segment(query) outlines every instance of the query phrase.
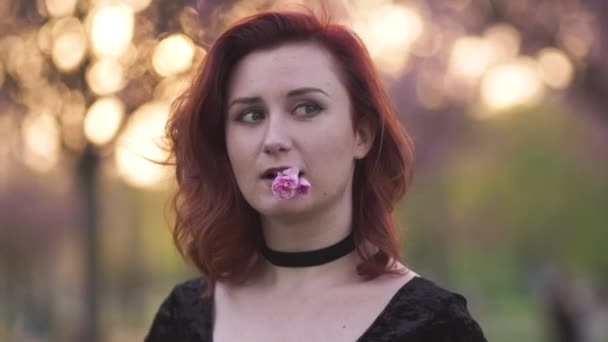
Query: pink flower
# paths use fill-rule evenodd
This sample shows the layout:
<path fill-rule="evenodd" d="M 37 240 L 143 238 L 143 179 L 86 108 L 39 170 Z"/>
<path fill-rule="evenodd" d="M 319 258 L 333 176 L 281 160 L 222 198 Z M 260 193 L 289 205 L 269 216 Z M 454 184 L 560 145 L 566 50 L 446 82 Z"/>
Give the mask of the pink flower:
<path fill-rule="evenodd" d="M 278 173 L 272 184 L 272 191 L 274 196 L 281 199 L 288 199 L 300 194 L 306 194 L 312 185 L 304 178 L 298 178 L 299 170 L 297 167 L 291 167 Z"/>
<path fill-rule="evenodd" d="M 299 184 L 296 190 L 298 194 L 304 194 L 308 193 L 309 189 L 310 189 L 311 185 L 308 180 L 307 180 L 303 177 L 302 176 L 299 180 Z"/>

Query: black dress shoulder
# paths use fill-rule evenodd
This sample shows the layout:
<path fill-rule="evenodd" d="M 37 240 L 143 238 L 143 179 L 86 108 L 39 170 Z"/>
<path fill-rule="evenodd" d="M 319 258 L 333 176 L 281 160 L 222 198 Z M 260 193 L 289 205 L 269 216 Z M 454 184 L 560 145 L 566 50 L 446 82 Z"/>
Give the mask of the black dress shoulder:
<path fill-rule="evenodd" d="M 363 334 L 354 342 L 420 342 L 424 341 L 443 342 L 487 342 L 481 328 L 468 312 L 466 299 L 462 295 L 445 290 L 426 278 L 415 277 L 400 288 L 390 300 L 381 313 Z M 203 342 L 212 342 L 212 299 L 201 300 L 200 296 L 206 285 L 205 281 L 199 278 L 177 285 L 161 305 L 145 338 L 145 342 L 173 341 L 188 342 L 192 341 Z"/>

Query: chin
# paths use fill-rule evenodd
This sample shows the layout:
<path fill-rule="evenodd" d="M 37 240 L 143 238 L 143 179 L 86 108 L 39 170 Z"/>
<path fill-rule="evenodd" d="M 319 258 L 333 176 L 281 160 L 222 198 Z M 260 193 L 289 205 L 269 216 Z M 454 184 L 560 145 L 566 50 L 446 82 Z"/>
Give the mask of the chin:
<path fill-rule="evenodd" d="M 288 214 L 288 215 L 308 213 L 311 209 L 310 207 L 310 203 L 306 203 L 299 198 L 283 200 L 284 199 L 276 199 L 274 197 L 267 201 L 265 200 L 263 204 L 261 203 L 253 208 L 262 216 L 280 216 Z"/>

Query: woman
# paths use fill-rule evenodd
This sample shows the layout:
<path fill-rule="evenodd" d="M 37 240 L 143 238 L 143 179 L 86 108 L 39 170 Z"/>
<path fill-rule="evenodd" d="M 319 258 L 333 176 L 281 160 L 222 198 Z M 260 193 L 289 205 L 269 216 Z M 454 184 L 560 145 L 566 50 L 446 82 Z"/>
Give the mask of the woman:
<path fill-rule="evenodd" d="M 178 102 L 168 128 L 179 188 L 174 202 L 177 218 L 173 234 L 180 253 L 195 264 L 203 277 L 176 286 L 158 310 L 146 341 L 486 341 L 480 328 L 468 313 L 465 299 L 426 280 L 399 262 L 399 247 L 392 211 L 396 202 L 402 198 L 410 184 L 413 167 L 413 145 L 400 124 L 361 41 L 347 28 L 319 20 L 311 15 L 287 12 L 266 12 L 244 19 L 219 36 L 189 90 Z"/>

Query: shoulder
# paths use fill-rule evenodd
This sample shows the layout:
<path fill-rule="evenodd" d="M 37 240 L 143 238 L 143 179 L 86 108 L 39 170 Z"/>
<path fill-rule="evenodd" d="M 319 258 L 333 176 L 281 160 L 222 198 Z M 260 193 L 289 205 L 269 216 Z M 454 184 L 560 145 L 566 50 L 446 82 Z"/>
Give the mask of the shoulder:
<path fill-rule="evenodd" d="M 376 331 L 384 336 L 387 332 L 392 336 L 390 340 L 462 342 L 485 342 L 486 340 L 480 327 L 470 314 L 467 307 L 467 301 L 465 297 L 457 293 L 444 289 L 432 281 L 422 277 L 415 277 L 403 286 L 395 295 L 378 320 L 383 331 Z"/>
<path fill-rule="evenodd" d="M 207 282 L 201 278 L 195 278 L 179 284 L 175 286 L 161 304 L 155 316 L 150 329 L 145 339 L 146 342 L 163 341 L 179 337 L 182 340 L 199 339 L 204 340 L 211 323 L 211 299 L 201 299 L 202 292 L 206 289 Z"/>
<path fill-rule="evenodd" d="M 420 310 L 432 312 L 436 314 L 451 314 L 464 313 L 463 310 L 466 310 L 467 301 L 465 297 L 459 294 L 446 289 L 438 285 L 434 282 L 424 277 L 417 276 L 404 286 L 405 291 L 398 293 L 398 303 L 402 303 L 408 305 L 414 303 Z"/>
<path fill-rule="evenodd" d="M 170 293 L 168 298 L 173 300 L 174 304 L 181 305 L 199 305 L 205 302 L 201 298 L 202 293 L 207 288 L 207 283 L 203 278 L 198 277 L 186 281 L 176 285 L 174 287 Z"/>

